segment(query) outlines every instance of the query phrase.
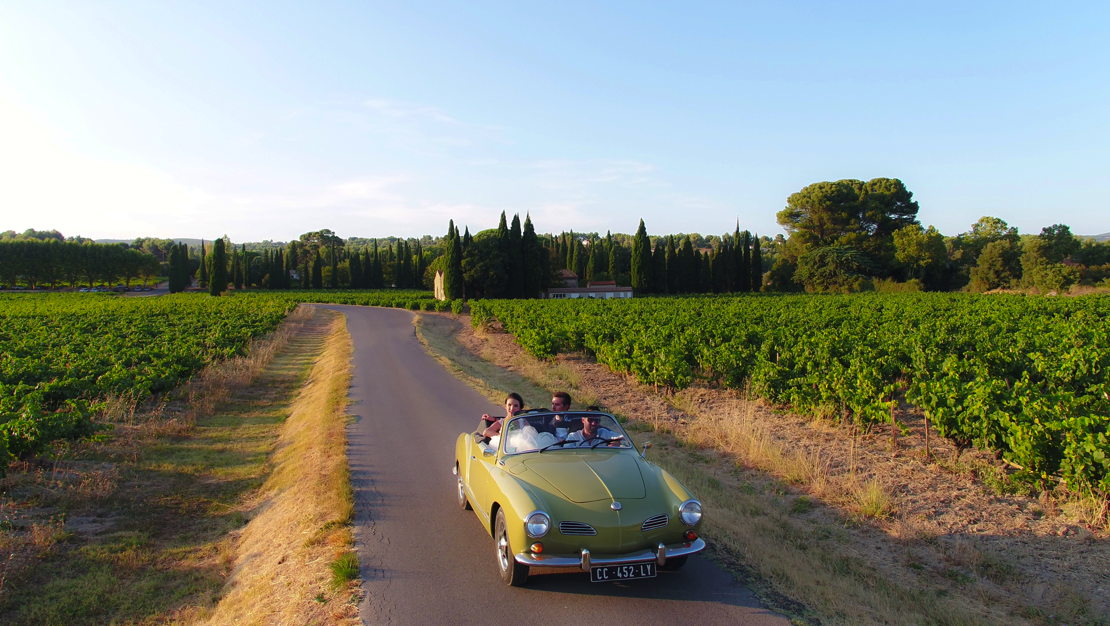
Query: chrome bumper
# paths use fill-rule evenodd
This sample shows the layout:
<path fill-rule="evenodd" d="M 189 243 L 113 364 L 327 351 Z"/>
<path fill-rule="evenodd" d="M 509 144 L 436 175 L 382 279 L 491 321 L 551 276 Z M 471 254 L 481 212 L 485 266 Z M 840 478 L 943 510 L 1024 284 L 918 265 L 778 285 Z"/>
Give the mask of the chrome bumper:
<path fill-rule="evenodd" d="M 564 568 L 578 568 L 587 572 L 594 566 L 623 565 L 656 561 L 660 566 L 669 558 L 685 556 L 702 551 L 707 546 L 700 537 L 692 542 L 667 546 L 660 543 L 656 549 L 622 555 L 606 556 L 592 556 L 589 550 L 583 548 L 579 557 L 549 556 L 527 552 L 517 553 L 514 558 L 517 563 L 531 567 Z"/>

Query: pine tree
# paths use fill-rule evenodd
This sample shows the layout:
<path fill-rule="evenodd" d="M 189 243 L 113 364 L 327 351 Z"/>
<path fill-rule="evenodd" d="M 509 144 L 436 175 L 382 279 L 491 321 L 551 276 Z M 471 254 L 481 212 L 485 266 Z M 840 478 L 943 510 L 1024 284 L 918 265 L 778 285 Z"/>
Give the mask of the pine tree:
<path fill-rule="evenodd" d="M 643 293 L 649 293 L 652 283 L 651 268 L 651 247 L 642 218 L 633 240 L 632 265 L 632 286 L 634 290 Z"/>
<path fill-rule="evenodd" d="M 759 238 L 757 234 L 753 236 L 753 240 L 751 254 L 751 290 L 755 292 L 761 291 L 762 283 L 762 264 Z"/>
<path fill-rule="evenodd" d="M 228 283 L 228 276 L 227 259 L 224 238 L 219 238 L 214 242 L 210 262 L 211 265 L 209 279 L 209 293 L 213 296 L 218 296 L 227 289 Z"/>
<path fill-rule="evenodd" d="M 208 287 L 209 278 L 207 258 L 204 240 L 202 238 L 200 246 L 200 263 L 198 285 L 202 288 Z"/>

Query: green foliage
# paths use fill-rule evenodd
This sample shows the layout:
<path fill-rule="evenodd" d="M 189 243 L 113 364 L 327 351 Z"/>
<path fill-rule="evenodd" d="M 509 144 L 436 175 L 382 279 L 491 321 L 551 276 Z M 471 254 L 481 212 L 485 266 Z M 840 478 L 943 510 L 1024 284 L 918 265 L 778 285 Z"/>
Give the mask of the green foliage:
<path fill-rule="evenodd" d="M 926 230 L 917 223 L 898 230 L 893 233 L 896 260 L 906 269 L 909 276 L 919 279 L 924 278 L 926 272 L 938 267 L 945 262 L 947 253 L 944 238 L 935 227 L 931 226 Z"/>
<path fill-rule="evenodd" d="M 1105 373 L 1110 370 L 1110 296 L 1050 299 L 1003 295 L 987 297 L 965 294 L 906 293 L 841 296 L 789 296 L 662 298 L 626 300 L 547 300 L 540 302 L 472 301 L 472 321 L 477 325 L 499 320 L 532 355 L 546 359 L 560 352 L 584 350 L 615 371 L 632 373 L 641 383 L 681 389 L 700 377 L 733 388 L 747 388 L 774 403 L 869 424 L 889 422 L 891 402 L 904 392 L 906 400 L 922 410 L 940 435 L 998 451 L 1038 479 L 1063 478 L 1071 488 L 1110 493 L 1110 386 Z"/>
<path fill-rule="evenodd" d="M 871 261 L 858 250 L 847 246 L 835 245 L 815 249 L 807 252 L 799 257 L 797 269 L 794 274 L 793 280 L 804 285 L 807 291 L 822 293 L 828 292 L 839 293 L 849 293 L 864 290 L 868 276 L 872 271 Z"/>
<path fill-rule="evenodd" d="M 985 246 L 970 274 L 970 286 L 973 291 L 981 292 L 999 288 L 1010 288 L 1020 277 L 1020 251 L 1013 239 L 1006 238 L 992 241 Z"/>
<path fill-rule="evenodd" d="M 777 214 L 778 223 L 801 244 L 808 247 L 849 246 L 861 251 L 884 266 L 893 260 L 893 234 L 896 230 L 917 223 L 918 203 L 912 199 L 912 194 L 899 179 L 877 178 L 869 181 L 847 180 L 814 183 L 789 196 L 786 208 Z"/>
<path fill-rule="evenodd" d="M 635 292 L 649 293 L 652 288 L 652 281 L 651 244 L 648 238 L 643 220 L 641 219 L 633 241 L 633 245 L 631 265 L 632 286 Z"/>
<path fill-rule="evenodd" d="M 339 588 L 345 587 L 349 581 L 357 579 L 359 575 L 359 562 L 356 554 L 352 552 L 345 552 L 329 565 L 332 573 L 332 583 L 334 587 Z"/>

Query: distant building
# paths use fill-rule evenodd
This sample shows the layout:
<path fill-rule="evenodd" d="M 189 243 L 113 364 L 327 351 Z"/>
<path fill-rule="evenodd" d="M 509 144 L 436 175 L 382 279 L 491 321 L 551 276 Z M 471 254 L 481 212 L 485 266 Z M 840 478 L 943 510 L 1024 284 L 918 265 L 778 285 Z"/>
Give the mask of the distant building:
<path fill-rule="evenodd" d="M 561 269 L 556 272 L 557 282 L 568 288 L 578 288 L 578 276 L 572 271 L 568 269 Z"/>
<path fill-rule="evenodd" d="M 573 287 L 557 287 L 549 288 L 543 296 L 548 299 L 562 299 L 585 298 L 601 299 L 630 298 L 634 295 L 632 287 L 620 287 L 613 281 L 590 281 L 585 288 Z"/>
<path fill-rule="evenodd" d="M 445 294 L 444 283 L 444 270 L 437 270 L 434 279 L 434 296 L 436 300 L 443 301 L 447 299 Z"/>

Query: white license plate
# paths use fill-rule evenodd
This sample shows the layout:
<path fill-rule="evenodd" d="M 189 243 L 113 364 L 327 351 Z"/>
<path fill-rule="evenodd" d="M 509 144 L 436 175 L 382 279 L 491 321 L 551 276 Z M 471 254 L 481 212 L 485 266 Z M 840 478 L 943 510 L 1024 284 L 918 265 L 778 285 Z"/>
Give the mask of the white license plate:
<path fill-rule="evenodd" d="M 591 582 L 612 582 L 632 579 L 656 577 L 656 563 L 651 562 L 628 565 L 600 566 L 591 568 Z"/>

